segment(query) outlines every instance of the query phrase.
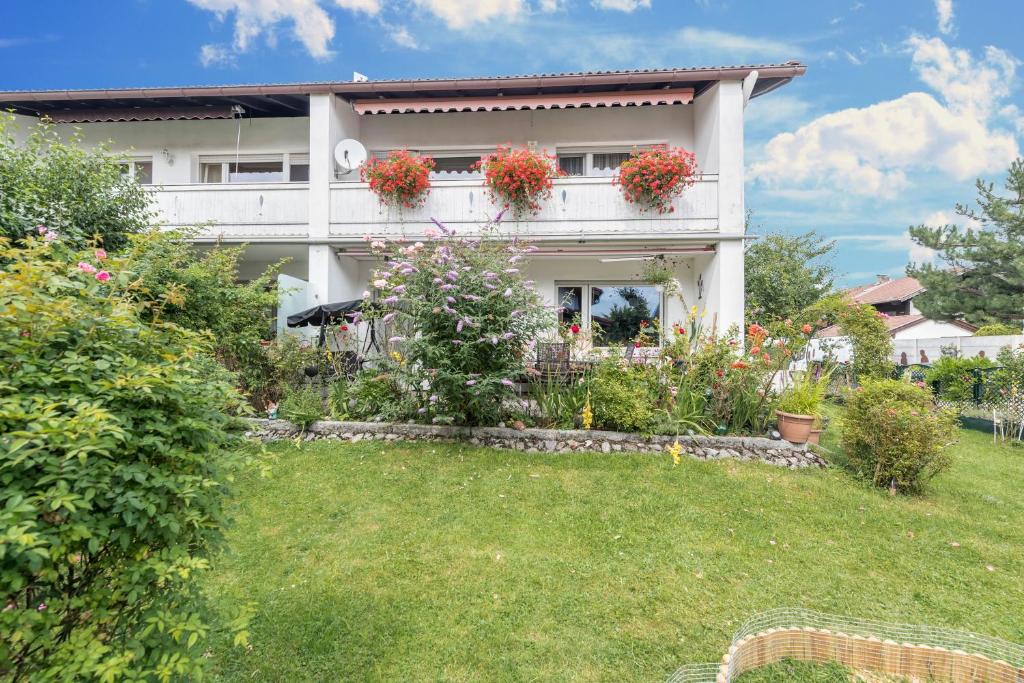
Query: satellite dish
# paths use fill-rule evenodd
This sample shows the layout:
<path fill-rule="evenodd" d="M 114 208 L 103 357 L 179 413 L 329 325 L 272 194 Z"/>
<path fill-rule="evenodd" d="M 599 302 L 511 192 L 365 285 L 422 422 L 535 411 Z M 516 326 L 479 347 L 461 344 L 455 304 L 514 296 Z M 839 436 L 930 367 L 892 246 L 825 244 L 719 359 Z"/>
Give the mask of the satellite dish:
<path fill-rule="evenodd" d="M 367 152 L 364 146 L 356 140 L 352 139 L 344 139 L 337 144 L 334 150 L 334 157 L 340 168 L 342 174 L 347 174 L 359 168 L 367 159 Z"/>

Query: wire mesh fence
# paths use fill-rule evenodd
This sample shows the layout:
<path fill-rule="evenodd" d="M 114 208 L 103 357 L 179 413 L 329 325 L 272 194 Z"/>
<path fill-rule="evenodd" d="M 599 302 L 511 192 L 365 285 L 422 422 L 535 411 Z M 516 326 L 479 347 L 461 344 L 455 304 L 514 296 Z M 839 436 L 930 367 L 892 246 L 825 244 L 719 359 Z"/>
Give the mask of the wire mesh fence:
<path fill-rule="evenodd" d="M 744 672 L 787 658 L 820 663 L 835 661 L 858 671 L 871 671 L 935 681 L 966 681 L 981 683 L 1024 683 L 1024 646 L 1000 639 L 948 628 L 892 623 L 823 613 L 797 608 L 781 608 L 754 615 L 736 631 L 728 652 L 719 664 L 702 663 L 681 667 L 667 679 L 672 683 L 728 683 Z"/>

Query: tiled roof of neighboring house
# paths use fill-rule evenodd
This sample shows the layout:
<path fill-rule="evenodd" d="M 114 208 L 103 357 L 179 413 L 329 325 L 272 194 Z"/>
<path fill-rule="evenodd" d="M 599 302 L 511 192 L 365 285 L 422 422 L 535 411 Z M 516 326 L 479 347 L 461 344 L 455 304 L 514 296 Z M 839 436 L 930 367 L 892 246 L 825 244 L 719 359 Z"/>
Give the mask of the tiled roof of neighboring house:
<path fill-rule="evenodd" d="M 243 105 L 249 116 L 307 116 L 310 94 L 332 93 L 349 100 L 376 98 L 383 100 L 398 98 L 450 98 L 615 93 L 676 88 L 692 88 L 696 96 L 719 80 L 740 80 L 755 71 L 759 72 L 750 97 L 766 94 L 805 73 L 806 66 L 796 61 L 779 64 L 552 73 L 487 77 L 338 81 L 280 84 L 251 84 L 208 86 L 0 92 L 0 110 L 12 109 L 17 113 L 36 116 L 81 110 L 215 106 Z"/>
<path fill-rule="evenodd" d="M 909 314 L 907 315 L 896 315 L 886 316 L 884 319 L 885 324 L 891 334 L 894 335 L 900 331 L 911 327 L 927 320 L 922 314 Z M 831 325 L 819 331 L 815 336 L 820 338 L 844 336 L 838 325 Z M 978 329 L 966 322 L 955 320 L 948 321 L 940 321 L 972 331 Z"/>
<path fill-rule="evenodd" d="M 906 301 L 926 290 L 919 281 L 911 277 L 898 278 L 850 288 L 844 292 L 857 303 L 864 304 L 877 304 L 889 302 L 901 302 Z"/>

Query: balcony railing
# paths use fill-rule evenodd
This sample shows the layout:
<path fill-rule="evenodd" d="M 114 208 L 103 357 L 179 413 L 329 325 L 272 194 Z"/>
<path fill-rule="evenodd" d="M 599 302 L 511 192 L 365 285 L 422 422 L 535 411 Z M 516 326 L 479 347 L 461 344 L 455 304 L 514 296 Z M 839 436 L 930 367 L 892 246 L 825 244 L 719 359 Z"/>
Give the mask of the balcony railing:
<path fill-rule="evenodd" d="M 708 175 L 699 180 L 674 202 L 675 212 L 669 213 L 643 212 L 623 199 L 620 189 L 613 185 L 610 178 L 564 178 L 555 180 L 551 199 L 545 202 L 540 213 L 516 224 L 510 215 L 503 219 L 505 227 L 531 237 L 569 237 L 671 235 L 718 231 L 718 176 Z M 330 193 L 330 235 L 336 237 L 399 234 L 417 235 L 435 218 L 463 234 L 471 234 L 499 211 L 490 201 L 480 179 L 468 180 L 435 181 L 424 206 L 414 209 L 383 208 L 365 183 L 350 182 L 332 183 Z"/>
<path fill-rule="evenodd" d="M 203 236 L 208 237 L 222 236 L 241 238 L 269 239 L 288 237 L 305 237 L 308 233 L 309 200 L 307 183 L 266 183 L 238 185 L 222 184 L 163 185 L 152 189 L 156 209 L 164 226 L 170 228 L 205 226 Z"/>

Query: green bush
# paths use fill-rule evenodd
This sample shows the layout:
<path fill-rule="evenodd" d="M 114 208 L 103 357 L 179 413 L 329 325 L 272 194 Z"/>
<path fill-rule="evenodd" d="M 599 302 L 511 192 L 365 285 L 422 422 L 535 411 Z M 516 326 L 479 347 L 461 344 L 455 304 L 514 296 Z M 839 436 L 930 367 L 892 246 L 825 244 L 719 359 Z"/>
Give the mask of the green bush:
<path fill-rule="evenodd" d="M 294 423 L 304 430 L 312 423 L 322 419 L 325 413 L 320 387 L 316 385 L 307 385 L 300 388 L 290 390 L 286 393 L 279 406 L 279 416 Z"/>
<path fill-rule="evenodd" d="M 405 396 L 394 373 L 385 368 L 372 369 L 367 368 L 360 371 L 352 381 L 348 383 L 348 414 L 354 419 L 365 420 L 393 421 L 407 416 L 409 412 Z"/>
<path fill-rule="evenodd" d="M 1019 326 L 1016 327 L 1005 323 L 990 323 L 980 327 L 975 331 L 974 336 L 998 336 L 1019 335 L 1023 332 Z"/>
<path fill-rule="evenodd" d="M 69 252 L 58 236 L 51 244 L 29 236 L 18 249 L 0 238 L 0 461 L 0 594 L 6 604 L 0 613 L 0 680 L 187 680 L 200 678 L 209 628 L 203 622 L 194 580 L 221 539 L 224 502 L 233 473 L 251 461 L 235 447 L 230 414 L 240 400 L 226 371 L 213 360 L 210 337 L 161 321 L 133 289 L 138 283 L 127 259 Z"/>
<path fill-rule="evenodd" d="M 957 428 L 955 416 L 934 406 L 930 392 L 913 384 L 891 380 L 865 380 L 857 390 L 850 393 L 843 422 L 842 441 L 845 454 L 851 466 L 875 485 L 903 492 L 919 492 L 931 478 L 948 468 L 952 461 L 945 447 L 955 440 Z"/>
<path fill-rule="evenodd" d="M 656 411 L 658 396 L 656 390 L 657 378 L 649 366 L 637 364 L 621 365 L 615 361 L 606 361 L 599 364 L 588 383 L 594 428 L 599 429 L 632 432 L 650 432 L 658 415 Z"/>
<path fill-rule="evenodd" d="M 0 111 L 0 237 L 7 237 L 16 243 L 35 233 L 40 224 L 59 233 L 66 245 L 83 248 L 97 238 L 101 245 L 111 251 L 125 247 L 131 234 L 143 231 L 153 223 L 154 214 L 150 211 L 151 198 L 145 189 L 123 172 L 122 157 L 112 154 L 102 147 L 83 148 L 76 132 L 65 142 L 55 125 L 45 122 L 35 123 L 22 142 L 16 142 L 11 116 Z"/>
<path fill-rule="evenodd" d="M 993 363 L 990 359 L 982 357 L 965 358 L 961 357 L 943 356 L 934 362 L 925 374 L 925 381 L 930 385 L 937 385 L 939 397 L 946 401 L 962 403 L 971 401 L 974 397 L 974 387 L 979 378 L 974 370 L 992 367 Z"/>

